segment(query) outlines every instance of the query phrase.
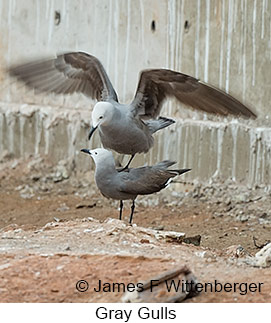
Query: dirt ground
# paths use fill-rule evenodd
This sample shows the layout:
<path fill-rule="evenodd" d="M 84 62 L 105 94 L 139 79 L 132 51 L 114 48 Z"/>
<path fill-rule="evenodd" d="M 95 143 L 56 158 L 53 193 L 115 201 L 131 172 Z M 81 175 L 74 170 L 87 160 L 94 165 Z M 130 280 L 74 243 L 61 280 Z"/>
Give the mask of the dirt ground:
<path fill-rule="evenodd" d="M 76 280 L 86 279 L 92 287 L 99 279 L 110 282 L 121 281 L 126 283 L 149 278 L 164 271 L 186 264 L 192 271 L 199 281 L 208 282 L 217 279 L 224 282 L 264 282 L 264 290 L 260 293 L 249 293 L 245 296 L 238 293 L 202 293 L 188 302 L 271 302 L 271 281 L 270 268 L 254 268 L 245 261 L 245 257 L 253 257 L 271 238 L 271 202 L 270 193 L 263 188 L 241 189 L 217 185 L 201 186 L 189 183 L 177 183 L 169 193 L 158 193 L 155 197 L 139 199 L 134 217 L 135 226 L 131 227 L 126 223 L 129 213 L 129 202 L 125 202 L 124 221 L 111 221 L 107 218 L 118 218 L 118 203 L 103 199 L 92 182 L 93 172 L 78 174 L 69 163 L 63 162 L 54 167 L 44 158 L 32 158 L 17 160 L 5 155 L 0 164 L 0 232 L 1 236 L 0 255 L 0 301 L 8 302 L 112 302 L 121 300 L 122 293 L 97 293 L 89 291 L 81 293 L 75 289 Z M 173 231 L 186 233 L 186 237 L 201 236 L 200 246 L 179 242 L 172 239 L 153 240 L 140 231 L 140 227 L 155 230 L 160 232 Z"/>

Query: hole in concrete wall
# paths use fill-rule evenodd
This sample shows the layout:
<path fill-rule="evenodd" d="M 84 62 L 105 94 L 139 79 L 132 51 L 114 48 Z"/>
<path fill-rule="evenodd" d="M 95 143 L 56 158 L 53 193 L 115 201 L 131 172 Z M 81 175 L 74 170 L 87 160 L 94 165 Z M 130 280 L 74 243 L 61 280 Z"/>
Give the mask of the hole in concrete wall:
<path fill-rule="evenodd" d="M 186 31 L 187 33 L 190 27 L 190 24 L 188 20 L 186 20 L 184 24 L 185 33 Z"/>
<path fill-rule="evenodd" d="M 61 16 L 60 11 L 55 11 L 54 20 L 54 22 L 56 26 L 60 24 L 61 20 Z"/>
<path fill-rule="evenodd" d="M 156 24 L 155 20 L 152 20 L 151 24 L 151 28 L 152 32 L 155 32 L 156 28 Z"/>

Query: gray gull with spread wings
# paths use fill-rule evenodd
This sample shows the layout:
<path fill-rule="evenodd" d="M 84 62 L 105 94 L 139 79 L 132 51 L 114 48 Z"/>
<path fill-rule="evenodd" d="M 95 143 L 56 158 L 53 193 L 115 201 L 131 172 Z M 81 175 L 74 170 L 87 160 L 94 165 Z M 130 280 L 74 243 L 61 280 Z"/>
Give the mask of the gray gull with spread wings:
<path fill-rule="evenodd" d="M 173 96 L 179 101 L 195 109 L 214 114 L 241 116 L 252 118 L 257 117 L 254 113 L 240 102 L 225 92 L 202 82 L 195 78 L 172 70 L 164 69 L 149 69 L 141 72 L 135 96 L 130 104 L 119 104 L 117 95 L 101 62 L 95 57 L 83 52 L 72 52 L 60 55 L 52 59 L 35 61 L 25 64 L 10 67 L 8 71 L 12 75 L 23 81 L 31 87 L 43 91 L 66 94 L 80 92 L 98 101 L 94 107 L 92 114 L 92 128 L 89 135 L 89 140 L 96 129 L 98 129 L 103 147 L 111 149 L 123 154 L 131 155 L 127 168 L 136 153 L 147 152 L 153 145 L 153 133 L 172 124 L 173 120 L 166 118 L 157 118 L 166 99 Z"/>

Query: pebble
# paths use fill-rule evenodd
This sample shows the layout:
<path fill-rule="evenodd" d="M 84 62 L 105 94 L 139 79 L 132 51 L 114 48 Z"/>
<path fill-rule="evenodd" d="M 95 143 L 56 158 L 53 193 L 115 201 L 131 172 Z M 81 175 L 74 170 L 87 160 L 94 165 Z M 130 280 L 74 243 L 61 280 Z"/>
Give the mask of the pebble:
<path fill-rule="evenodd" d="M 18 166 L 19 162 L 20 161 L 16 160 L 11 164 L 11 168 L 14 169 Z"/>

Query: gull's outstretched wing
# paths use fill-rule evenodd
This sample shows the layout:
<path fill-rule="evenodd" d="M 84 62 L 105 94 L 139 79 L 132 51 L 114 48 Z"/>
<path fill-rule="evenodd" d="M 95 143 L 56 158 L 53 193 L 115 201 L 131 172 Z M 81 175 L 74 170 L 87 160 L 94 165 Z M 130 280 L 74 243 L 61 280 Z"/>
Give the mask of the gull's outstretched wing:
<path fill-rule="evenodd" d="M 83 52 L 72 52 L 59 55 L 55 58 L 51 59 L 35 61 L 15 66 L 11 66 L 8 70 L 8 72 L 29 86 L 40 91 L 52 92 L 56 93 L 69 94 L 76 92 L 80 92 L 93 99 L 102 100 L 112 99 L 118 101 L 117 95 L 101 62 L 95 57 Z"/>
<path fill-rule="evenodd" d="M 232 115 L 256 118 L 255 114 L 240 102 L 228 94 L 223 91 L 204 83 L 193 77 L 167 69 L 151 69 L 142 71 L 140 77 L 135 97 L 131 105 L 133 109 L 137 110 L 138 114 L 148 118 L 154 118 L 158 116 L 166 98 L 170 97 L 174 97 L 181 102 L 193 108 L 210 113 L 225 115 L 231 114 Z"/>

